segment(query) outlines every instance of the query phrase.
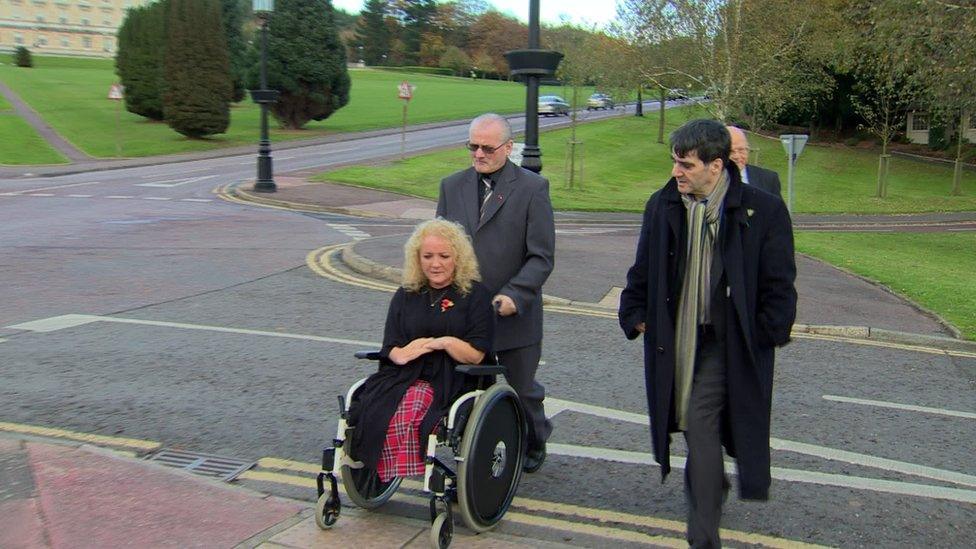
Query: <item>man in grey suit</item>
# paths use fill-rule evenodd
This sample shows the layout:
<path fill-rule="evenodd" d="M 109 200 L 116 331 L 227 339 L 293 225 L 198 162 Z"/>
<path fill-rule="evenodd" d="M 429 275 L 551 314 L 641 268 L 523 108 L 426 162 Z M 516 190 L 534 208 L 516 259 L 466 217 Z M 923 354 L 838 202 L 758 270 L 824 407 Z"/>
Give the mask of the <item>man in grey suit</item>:
<path fill-rule="evenodd" d="M 545 458 L 545 443 L 553 429 L 543 410 L 544 387 L 534 379 L 541 354 L 543 322 L 542 287 L 553 269 L 555 232 L 547 179 L 511 163 L 508 158 L 513 146 L 511 126 L 503 116 L 490 113 L 475 118 L 470 124 L 467 148 L 471 151 L 472 167 L 442 179 L 436 215 L 460 223 L 472 238 L 484 284 L 494 295 L 493 302 L 498 310 L 494 349 L 501 363 L 507 367 L 507 381 L 519 395 L 527 414 L 529 437 L 524 470 L 529 473 L 538 470 Z"/>
<path fill-rule="evenodd" d="M 731 137 L 732 148 L 730 158 L 738 167 L 744 184 L 752 185 L 777 197 L 781 197 L 781 185 L 777 172 L 748 164 L 750 149 L 749 143 L 745 133 L 742 129 L 734 126 L 727 126 Z"/>

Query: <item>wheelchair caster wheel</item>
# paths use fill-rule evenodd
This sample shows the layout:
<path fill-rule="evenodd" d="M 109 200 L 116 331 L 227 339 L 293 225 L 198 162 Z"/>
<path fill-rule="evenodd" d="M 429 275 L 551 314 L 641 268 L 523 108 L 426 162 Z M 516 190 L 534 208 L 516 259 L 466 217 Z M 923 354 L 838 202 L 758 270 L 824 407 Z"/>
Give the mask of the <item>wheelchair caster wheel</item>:
<path fill-rule="evenodd" d="M 332 528 L 339 518 L 341 506 L 338 501 L 332 501 L 331 495 L 326 493 L 320 496 L 317 501 L 315 515 L 316 524 L 323 530 L 327 530 Z"/>
<path fill-rule="evenodd" d="M 438 549 L 445 549 L 450 546 L 453 536 L 453 521 L 449 519 L 448 513 L 439 513 L 432 524 L 430 531 L 430 537 L 431 547 Z"/>

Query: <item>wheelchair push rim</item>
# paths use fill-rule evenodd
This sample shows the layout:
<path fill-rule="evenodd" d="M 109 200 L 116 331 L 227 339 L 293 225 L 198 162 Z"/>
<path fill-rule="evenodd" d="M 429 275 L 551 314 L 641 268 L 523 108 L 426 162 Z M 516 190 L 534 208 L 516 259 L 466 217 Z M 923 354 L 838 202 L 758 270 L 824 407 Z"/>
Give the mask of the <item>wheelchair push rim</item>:
<path fill-rule="evenodd" d="M 348 496 L 358 507 L 366 509 L 374 509 L 384 504 L 392 497 L 399 487 L 402 481 L 401 477 L 396 477 L 385 483 L 381 482 L 375 469 L 363 468 L 355 469 L 343 464 L 340 469 L 340 473 L 343 485 Z"/>
<path fill-rule="evenodd" d="M 517 395 L 511 387 L 503 383 L 496 383 L 478 397 L 465 428 L 460 453 L 462 458 L 458 470 L 459 506 L 464 523 L 474 532 L 482 532 L 493 528 L 506 512 L 516 492 L 521 478 L 526 436 L 524 413 Z"/>

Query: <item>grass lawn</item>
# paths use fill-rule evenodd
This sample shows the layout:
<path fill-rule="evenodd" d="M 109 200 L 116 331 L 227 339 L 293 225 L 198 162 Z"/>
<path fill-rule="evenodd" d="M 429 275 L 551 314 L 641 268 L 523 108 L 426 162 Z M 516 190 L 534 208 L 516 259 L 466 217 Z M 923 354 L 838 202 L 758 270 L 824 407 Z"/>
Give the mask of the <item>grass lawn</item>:
<path fill-rule="evenodd" d="M 666 145 L 656 143 L 658 115 L 652 112 L 643 119 L 629 116 L 578 126 L 576 139 L 583 141 L 583 188 L 568 189 L 567 185 L 566 152 L 569 129 L 541 132 L 540 143 L 543 153 L 544 174 L 550 179 L 554 208 L 565 210 L 642 211 L 647 197 L 668 179 L 671 168 L 670 156 Z M 876 156 L 865 151 L 809 145 L 802 153 L 795 178 L 797 192 L 796 211 L 802 213 L 826 212 L 895 213 L 931 211 L 976 210 L 976 173 L 964 172 L 963 197 L 948 197 L 952 167 L 894 159 L 888 199 L 873 199 Z M 459 146 L 455 149 L 442 151 L 385 164 L 347 167 L 322 174 L 316 179 L 377 188 L 428 198 L 436 198 L 439 181 L 443 176 L 469 165 L 468 152 Z M 786 182 L 785 156 L 778 141 L 754 137 L 752 145 L 760 147 L 762 164 L 779 170 L 785 188 Z M 694 108 L 668 109 L 666 116 L 667 132 L 699 112 Z"/>
<path fill-rule="evenodd" d="M 66 163 L 67 159 L 52 147 L 27 123 L 11 111 L 4 111 L 0 108 L 0 133 L 3 137 L 0 141 L 0 165 L 7 165 L 24 164 L 28 165 L 45 164 L 57 164 Z"/>
<path fill-rule="evenodd" d="M 11 106 L 1 94 L 0 96 L 0 112 L 8 111 L 11 110 Z"/>
<path fill-rule="evenodd" d="M 976 285 L 973 280 L 976 269 L 976 233 L 849 233 L 801 232 L 796 234 L 796 246 L 797 250 L 882 283 L 899 294 L 939 314 L 959 329 L 967 340 L 976 340 Z"/>
<path fill-rule="evenodd" d="M 89 154 L 100 157 L 116 156 L 116 134 L 121 136 L 123 156 L 145 156 L 207 150 L 230 146 L 257 143 L 260 110 L 248 100 L 232 106 L 231 115 L 232 121 L 227 133 L 202 140 L 186 139 L 162 123 L 150 121 L 122 110 L 116 127 L 117 103 L 106 98 L 109 86 L 117 80 L 113 60 L 64 58 L 36 56 L 34 69 L 22 69 L 9 64 L 9 56 L 0 56 L 8 64 L 0 65 L 0 78 L 36 110 L 64 137 Z M 424 75 L 405 74 L 365 69 L 351 70 L 352 86 L 350 103 L 326 120 L 307 124 L 304 130 L 287 131 L 272 127 L 271 142 L 314 137 L 334 133 L 400 126 L 402 119 L 403 101 L 396 98 L 397 84 L 406 79 L 416 86 L 408 111 L 408 124 L 467 118 L 485 111 L 508 113 L 524 110 L 524 86 L 515 83 Z M 541 93 L 559 93 L 561 89 L 544 87 Z"/>
<path fill-rule="evenodd" d="M 795 165 L 794 184 L 794 211 L 805 213 L 861 213 L 894 214 L 924 211 L 965 211 L 976 210 L 976 171 L 963 171 L 963 196 L 950 196 L 952 184 L 952 164 L 929 164 L 892 156 L 888 188 L 888 197 L 884 199 L 875 198 L 877 184 L 878 152 L 839 146 L 813 144 L 805 147 Z M 784 197 L 786 193 L 788 165 L 784 149 L 778 140 L 750 136 L 750 146 L 760 149 L 760 165 L 777 171 L 780 175 Z"/>

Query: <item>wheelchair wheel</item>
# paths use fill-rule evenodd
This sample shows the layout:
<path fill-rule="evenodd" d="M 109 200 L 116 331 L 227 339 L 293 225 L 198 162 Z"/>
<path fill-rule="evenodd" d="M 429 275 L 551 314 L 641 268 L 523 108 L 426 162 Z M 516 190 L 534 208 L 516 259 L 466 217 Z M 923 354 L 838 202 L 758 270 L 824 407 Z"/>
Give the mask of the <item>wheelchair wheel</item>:
<path fill-rule="evenodd" d="M 521 477 L 526 435 L 523 409 L 516 393 L 511 387 L 503 383 L 496 383 L 479 396 L 465 427 L 461 448 L 461 461 L 458 469 L 459 507 L 465 524 L 476 533 L 490 530 L 505 514 L 515 494 Z"/>
<path fill-rule="evenodd" d="M 448 514 L 443 512 L 438 514 L 433 523 L 429 532 L 429 540 L 432 548 L 437 549 L 445 549 L 449 547 L 453 538 L 453 525 L 449 520 Z"/>
<path fill-rule="evenodd" d="M 361 508 L 372 509 L 379 507 L 390 499 L 399 487 L 402 480 L 398 476 L 385 483 L 381 482 L 375 470 L 364 468 L 354 469 L 344 464 L 340 469 L 341 478 L 347 494 L 354 503 Z"/>
<path fill-rule="evenodd" d="M 330 495 L 328 492 L 323 494 L 318 498 L 315 511 L 315 520 L 320 529 L 326 530 L 331 529 L 338 519 L 340 514 L 340 506 L 335 502 L 329 502 Z"/>

